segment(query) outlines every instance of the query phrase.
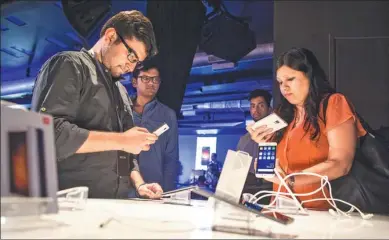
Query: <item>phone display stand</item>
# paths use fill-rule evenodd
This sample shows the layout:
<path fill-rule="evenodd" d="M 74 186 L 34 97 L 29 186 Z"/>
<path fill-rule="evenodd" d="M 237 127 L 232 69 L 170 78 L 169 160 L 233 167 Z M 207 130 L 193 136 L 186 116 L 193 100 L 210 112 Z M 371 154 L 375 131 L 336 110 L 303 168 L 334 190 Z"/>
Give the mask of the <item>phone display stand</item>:
<path fill-rule="evenodd" d="M 60 210 L 81 210 L 85 208 L 88 196 L 89 187 L 81 186 L 58 191 L 57 194 L 58 202 Z"/>
<path fill-rule="evenodd" d="M 25 230 L 28 228 L 33 229 L 41 227 L 49 227 L 53 226 L 58 223 L 52 221 L 47 221 L 41 217 L 48 212 L 48 208 L 56 201 L 52 198 L 40 198 L 16 196 L 8 196 L 6 197 L 1 197 L 1 231 L 12 231 Z"/>
<path fill-rule="evenodd" d="M 213 205 L 214 213 L 213 217 L 212 230 L 214 231 L 237 234 L 260 237 L 263 238 L 292 239 L 296 238 L 297 235 L 286 234 L 274 232 L 270 229 L 260 229 L 255 226 L 261 226 L 256 224 L 257 219 L 256 214 L 240 209 L 236 207 L 220 201 L 211 197 L 209 200 L 209 204 Z"/>
<path fill-rule="evenodd" d="M 212 197 L 211 196 L 208 200 L 208 204 L 213 207 L 214 213 L 213 224 L 219 226 L 227 224 L 227 225 L 231 225 L 231 226 L 237 223 L 241 223 L 244 225 L 241 227 L 245 227 L 249 228 L 250 226 L 250 222 L 254 221 L 256 219 L 256 215 L 251 213 L 247 211 L 244 211 L 229 204 L 221 201 Z"/>
<path fill-rule="evenodd" d="M 77 187 L 63 190 L 57 192 L 57 197 L 55 198 L 50 197 L 44 198 L 33 197 L 13 196 L 1 197 L 1 231 L 22 231 L 28 229 L 35 229 L 40 228 L 55 227 L 60 225 L 60 223 L 55 221 L 43 218 L 45 215 L 52 214 L 48 209 L 54 205 L 52 204 L 58 205 L 59 210 L 81 210 L 85 208 L 86 203 L 88 196 L 88 187 Z"/>
<path fill-rule="evenodd" d="M 193 191 L 189 189 L 183 191 L 164 195 L 163 198 L 164 203 L 171 204 L 186 205 L 190 206 L 191 204 L 191 191 Z"/>
<path fill-rule="evenodd" d="M 281 184 L 287 191 L 291 197 L 292 198 L 285 197 L 278 195 L 276 199 L 276 203 L 274 209 L 279 212 L 281 213 L 299 215 L 309 215 L 309 214 L 305 208 L 304 208 L 296 197 L 293 192 L 289 187 L 287 183 L 285 182 L 283 178 L 277 170 L 278 169 L 274 169 L 274 171 L 276 175 L 279 179 Z M 271 209 L 273 208 L 268 208 Z"/>

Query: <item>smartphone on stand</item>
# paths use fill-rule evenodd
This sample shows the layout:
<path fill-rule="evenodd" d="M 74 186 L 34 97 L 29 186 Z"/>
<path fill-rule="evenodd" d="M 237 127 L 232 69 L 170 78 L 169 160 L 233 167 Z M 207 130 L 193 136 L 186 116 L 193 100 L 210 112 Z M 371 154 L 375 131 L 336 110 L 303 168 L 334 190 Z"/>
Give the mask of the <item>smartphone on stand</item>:
<path fill-rule="evenodd" d="M 255 174 L 257 178 L 270 178 L 275 176 L 274 167 L 275 169 L 277 143 L 275 142 L 269 142 L 267 143 L 259 143 L 258 146 L 257 165 L 255 170 Z"/>

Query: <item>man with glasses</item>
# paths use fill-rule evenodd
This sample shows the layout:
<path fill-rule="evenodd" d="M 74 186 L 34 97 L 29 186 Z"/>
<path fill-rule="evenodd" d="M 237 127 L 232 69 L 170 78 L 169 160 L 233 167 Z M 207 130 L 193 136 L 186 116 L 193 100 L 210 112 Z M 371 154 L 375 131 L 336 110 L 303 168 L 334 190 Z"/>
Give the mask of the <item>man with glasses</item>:
<path fill-rule="evenodd" d="M 123 11 L 110 18 L 103 26 L 100 34 L 100 38 L 90 50 L 60 52 L 51 57 L 42 67 L 37 77 L 32 100 L 32 110 L 52 114 L 54 121 L 55 140 L 59 182 L 59 188 L 64 189 L 80 186 L 89 186 L 89 197 L 96 198 L 127 198 L 130 185 L 134 186 L 141 197 L 160 198 L 162 191 L 160 185 L 156 183 L 146 184 L 139 172 L 136 154 L 149 150 L 151 145 L 155 143 L 157 137 L 144 128 L 134 127 L 131 108 L 132 104 L 123 85 L 120 84 L 121 75 L 133 71 L 141 62 L 157 53 L 155 38 L 151 22 L 140 11 Z"/>
<path fill-rule="evenodd" d="M 147 129 L 151 132 L 155 130 L 163 124 L 167 123 L 169 128 L 166 132 L 159 136 L 159 139 L 151 147 L 149 151 L 145 152 L 141 152 L 138 159 L 141 172 L 146 182 L 156 182 L 160 184 L 165 191 L 176 189 L 177 171 L 179 162 L 178 157 L 178 131 L 176 115 L 174 111 L 157 100 L 156 95 L 160 86 L 161 81 L 160 77 L 159 68 L 161 59 L 156 57 L 144 62 L 143 69 L 134 71 L 132 81 L 133 88 L 136 88 L 136 94 L 132 99 L 134 103 L 133 108 L 134 120 L 136 126 L 143 127 Z M 129 196 L 134 198 L 134 191 L 130 191 Z"/>

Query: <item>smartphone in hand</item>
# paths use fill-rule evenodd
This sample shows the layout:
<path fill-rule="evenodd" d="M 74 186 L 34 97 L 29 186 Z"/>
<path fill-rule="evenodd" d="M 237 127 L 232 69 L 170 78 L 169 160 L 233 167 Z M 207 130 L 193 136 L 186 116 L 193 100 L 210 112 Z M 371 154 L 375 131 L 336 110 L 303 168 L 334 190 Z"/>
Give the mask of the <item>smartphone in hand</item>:
<path fill-rule="evenodd" d="M 157 135 L 158 137 L 163 134 L 163 133 L 169 129 L 169 126 L 165 123 L 162 125 L 153 132 L 153 134 Z"/>
<path fill-rule="evenodd" d="M 288 124 L 280 117 L 275 113 L 271 113 L 271 114 L 261 119 L 255 123 L 252 127 L 253 130 L 261 126 L 266 125 L 267 128 L 271 128 L 273 129 L 271 133 L 275 132 L 279 130 L 288 126 Z"/>

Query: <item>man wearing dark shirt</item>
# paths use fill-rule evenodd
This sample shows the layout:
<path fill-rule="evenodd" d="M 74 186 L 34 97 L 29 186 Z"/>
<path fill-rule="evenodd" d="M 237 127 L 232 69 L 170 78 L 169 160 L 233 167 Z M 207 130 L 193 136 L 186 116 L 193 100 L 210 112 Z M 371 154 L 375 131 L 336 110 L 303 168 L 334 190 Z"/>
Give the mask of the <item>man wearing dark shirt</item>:
<path fill-rule="evenodd" d="M 250 134 L 248 133 L 241 137 L 238 143 L 237 150 L 246 152 L 252 156 L 253 158 L 246 181 L 244 186 L 243 193 L 250 193 L 254 194 L 261 190 L 272 190 L 272 184 L 256 177 L 254 167 L 254 158 L 256 158 L 258 153 L 258 143 L 254 142 L 251 138 Z M 250 109 L 250 113 L 254 121 L 256 122 L 265 117 L 271 112 L 270 104 L 272 96 L 268 91 L 257 89 L 249 93 Z"/>
<path fill-rule="evenodd" d="M 141 152 L 138 159 L 139 163 L 140 171 L 146 182 L 156 182 L 160 184 L 166 192 L 176 188 L 178 162 L 178 130 L 176 113 L 170 108 L 157 100 L 156 95 L 159 89 L 161 81 L 159 69 L 161 59 L 157 56 L 143 63 L 143 68 L 134 71 L 132 81 L 133 87 L 136 88 L 136 94 L 132 99 L 134 103 L 133 107 L 134 121 L 136 126 L 143 127 L 152 132 L 165 123 L 169 126 L 168 130 L 160 136 L 156 143 L 151 146 L 149 151 L 145 152 Z M 134 191 L 130 191 L 129 197 L 134 197 Z"/>
<path fill-rule="evenodd" d="M 51 114 L 54 119 L 56 152 L 58 164 L 59 189 L 65 189 L 78 186 L 89 186 L 89 197 L 96 198 L 127 198 L 129 183 L 133 184 L 141 197 L 159 198 L 162 190 L 158 184 L 145 184 L 139 172 L 136 154 L 149 150 L 150 146 L 157 140 L 157 136 L 150 133 L 144 128 L 133 127 L 131 107 L 131 101 L 126 94 L 126 90 L 118 81 L 121 75 L 134 70 L 137 65 L 147 57 L 157 54 L 155 39 L 151 22 L 141 13 L 137 11 L 122 11 L 111 18 L 103 25 L 98 42 L 88 51 L 83 49 L 79 52 L 68 51 L 59 53 L 50 58 L 42 67 L 37 77 L 32 100 L 32 110 Z"/>

